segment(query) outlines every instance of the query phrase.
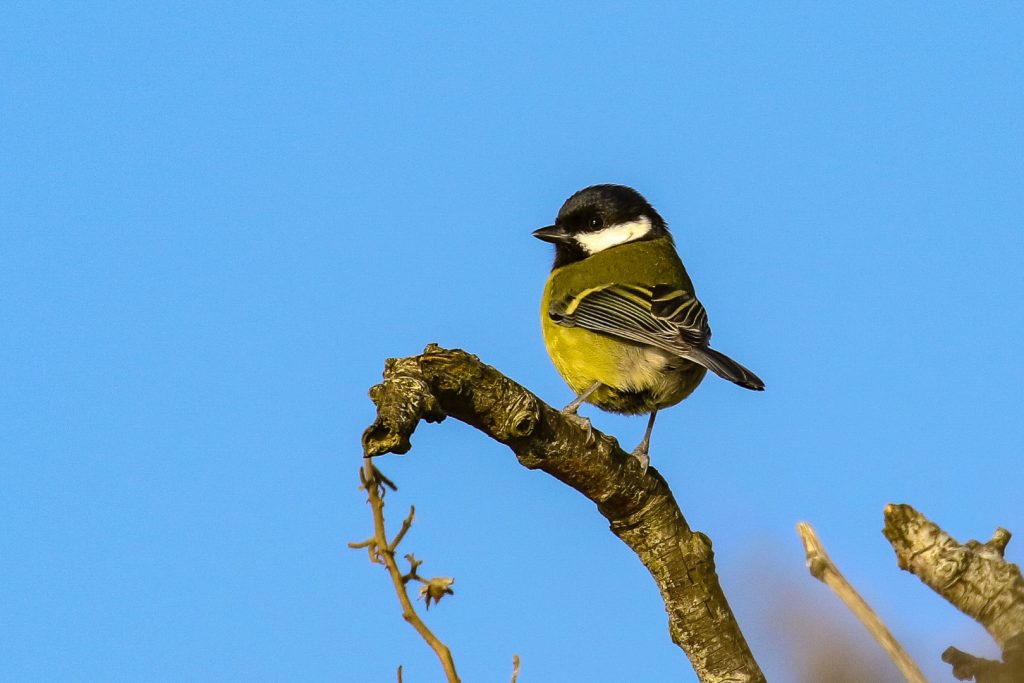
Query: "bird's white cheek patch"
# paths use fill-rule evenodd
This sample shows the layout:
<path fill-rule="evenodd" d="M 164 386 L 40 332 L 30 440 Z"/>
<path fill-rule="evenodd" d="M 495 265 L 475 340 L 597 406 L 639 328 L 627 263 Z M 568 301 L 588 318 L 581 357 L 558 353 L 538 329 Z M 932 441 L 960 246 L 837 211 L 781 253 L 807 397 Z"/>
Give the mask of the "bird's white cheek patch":
<path fill-rule="evenodd" d="M 645 216 L 637 220 L 618 224 L 594 232 L 576 234 L 575 239 L 588 254 L 594 254 L 609 248 L 615 246 L 639 239 L 652 230 L 651 220 Z"/>

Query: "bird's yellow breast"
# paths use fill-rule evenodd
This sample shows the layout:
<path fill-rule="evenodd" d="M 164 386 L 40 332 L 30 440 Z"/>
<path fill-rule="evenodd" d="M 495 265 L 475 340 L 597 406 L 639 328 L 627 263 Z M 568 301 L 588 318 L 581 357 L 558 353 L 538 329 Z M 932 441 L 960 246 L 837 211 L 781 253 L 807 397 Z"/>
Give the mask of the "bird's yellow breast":
<path fill-rule="evenodd" d="M 676 404 L 688 396 L 702 380 L 706 371 L 703 367 L 654 347 L 635 343 L 577 327 L 568 327 L 557 324 L 548 316 L 552 298 L 560 299 L 611 283 L 648 285 L 673 284 L 692 291 L 692 285 L 670 242 L 666 239 L 631 243 L 612 248 L 581 261 L 556 269 L 551 273 L 542 296 L 541 323 L 545 345 L 558 372 L 578 395 L 598 382 L 602 385 L 587 401 L 603 409 L 615 412 L 642 413 Z"/>

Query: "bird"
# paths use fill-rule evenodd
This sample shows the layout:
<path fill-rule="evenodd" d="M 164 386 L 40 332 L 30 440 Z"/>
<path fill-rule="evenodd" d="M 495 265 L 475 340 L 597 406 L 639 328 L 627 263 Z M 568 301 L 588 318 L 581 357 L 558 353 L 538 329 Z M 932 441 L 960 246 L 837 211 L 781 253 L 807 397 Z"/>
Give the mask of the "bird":
<path fill-rule="evenodd" d="M 545 347 L 556 369 L 577 396 L 561 411 L 581 422 L 590 433 L 590 422 L 576 413 L 584 402 L 613 413 L 649 416 L 644 438 L 631 453 L 645 473 L 649 465 L 650 438 L 658 411 L 680 403 L 696 389 L 708 371 L 754 392 L 764 390 L 764 382 L 749 369 L 709 346 L 711 331 L 706 312 L 681 261 L 665 220 L 639 192 L 625 185 L 601 184 L 584 188 L 571 195 L 560 208 L 554 224 L 535 230 L 532 236 L 555 245 L 553 265 L 541 296 L 541 326 Z"/>

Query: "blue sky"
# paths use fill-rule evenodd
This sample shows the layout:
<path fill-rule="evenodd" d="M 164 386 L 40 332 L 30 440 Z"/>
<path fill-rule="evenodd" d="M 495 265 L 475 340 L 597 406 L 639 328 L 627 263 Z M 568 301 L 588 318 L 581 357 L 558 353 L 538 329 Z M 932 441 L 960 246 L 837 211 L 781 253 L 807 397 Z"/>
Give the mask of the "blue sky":
<path fill-rule="evenodd" d="M 428 341 L 468 349 L 558 406 L 572 398 L 547 360 L 539 335 L 538 298 L 552 255 L 529 232 L 550 222 L 565 197 L 589 183 L 618 182 L 638 187 L 668 220 L 712 322 L 717 346 L 755 370 L 769 387 L 758 395 L 710 377 L 690 399 L 660 416 L 650 452 L 693 526 L 712 536 L 724 587 L 756 654 L 772 680 L 806 680 L 802 660 L 823 633 L 872 663 L 879 656 L 836 600 L 806 574 L 794 524 L 811 521 L 834 557 L 933 678 L 950 680 L 937 655 L 949 644 L 995 655 L 982 630 L 898 568 L 880 531 L 884 504 L 909 501 L 960 538 L 987 537 L 998 524 L 1024 534 L 1021 474 L 1024 296 L 1024 12 L 1015 4 L 606 3 L 437 4 L 141 5 L 24 3 L 0 9 L 0 537 L 0 679 L 24 681 L 389 681 L 402 663 L 409 682 L 440 679 L 433 656 L 402 621 L 384 573 L 344 543 L 368 536 L 371 517 L 357 486 L 360 433 L 374 418 L 365 390 L 378 380 L 385 357 L 416 354 Z M 685 658 L 669 641 L 663 609 L 650 578 L 589 503 L 462 424 L 423 426 L 409 455 L 379 462 L 400 487 L 388 511 L 395 527 L 410 502 L 419 513 L 405 547 L 425 560 L 424 573 L 456 576 L 456 595 L 428 613 L 428 621 L 451 646 L 464 680 L 508 680 L 513 652 L 523 657 L 522 681 L 693 680 Z M 596 426 L 632 446 L 645 422 L 588 410 Z M 882 661 L 878 680 L 896 679 Z"/>

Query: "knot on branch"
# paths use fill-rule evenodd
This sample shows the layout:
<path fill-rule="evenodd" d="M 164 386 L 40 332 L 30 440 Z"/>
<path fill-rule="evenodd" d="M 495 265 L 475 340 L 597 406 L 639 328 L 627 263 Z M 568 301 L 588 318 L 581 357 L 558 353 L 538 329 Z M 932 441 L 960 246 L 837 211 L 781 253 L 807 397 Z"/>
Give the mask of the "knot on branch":
<path fill-rule="evenodd" d="M 446 416 L 423 375 L 416 357 L 400 359 L 389 358 L 385 362 L 383 382 L 372 387 L 369 392 L 370 397 L 377 407 L 377 418 L 363 433 L 362 442 L 365 457 L 371 457 L 390 452 L 400 454 L 406 453 L 411 447 L 410 437 L 421 419 L 430 422 L 441 422 Z"/>
<path fill-rule="evenodd" d="M 458 349 L 447 350 L 431 343 L 419 358 L 419 367 L 434 389 L 442 398 L 444 403 L 459 406 L 460 419 L 483 429 L 503 443 L 532 436 L 540 420 L 541 408 L 535 396 L 482 362 L 474 355 Z"/>
<path fill-rule="evenodd" d="M 504 436 L 503 441 L 508 441 L 513 439 L 529 437 L 535 430 L 540 418 L 540 410 L 536 400 L 530 395 L 519 394 L 509 403 L 503 420 L 499 427 L 499 434 Z"/>
<path fill-rule="evenodd" d="M 1004 558 L 1005 549 L 1012 536 L 1011 532 L 999 526 L 994 532 L 990 540 L 984 543 L 974 540 L 969 540 L 966 545 L 970 550 L 981 556 L 994 560 L 1000 560 Z"/>
<path fill-rule="evenodd" d="M 457 349 L 448 350 L 430 343 L 421 355 L 402 359 L 388 359 L 385 363 L 383 381 L 370 389 L 369 395 L 377 407 L 377 416 L 373 424 L 364 431 L 362 439 L 364 456 L 371 457 L 387 453 L 407 453 L 411 447 L 410 439 L 419 421 L 440 422 L 447 416 L 445 406 L 463 421 L 483 429 L 504 443 L 527 438 L 533 435 L 541 420 L 541 404 L 534 396 L 481 362 L 476 356 Z"/>

